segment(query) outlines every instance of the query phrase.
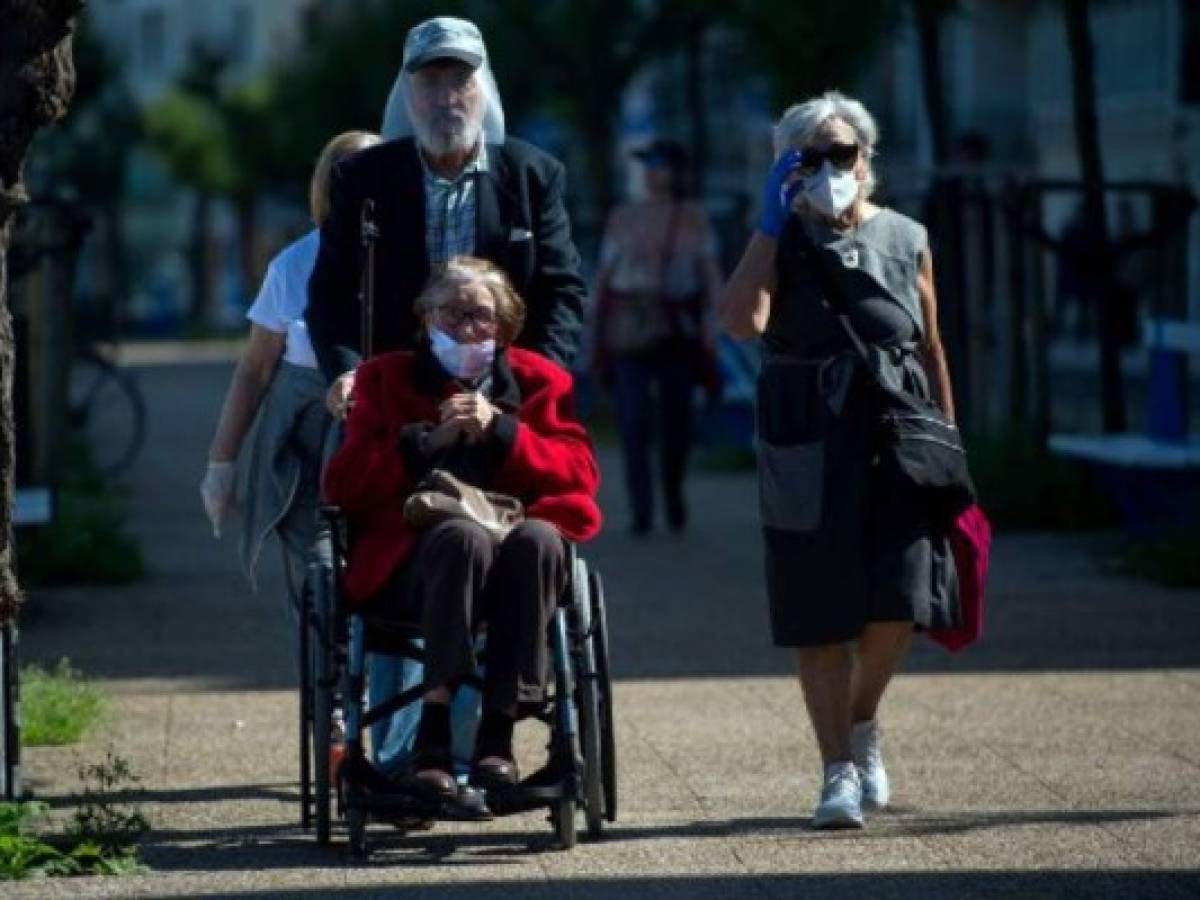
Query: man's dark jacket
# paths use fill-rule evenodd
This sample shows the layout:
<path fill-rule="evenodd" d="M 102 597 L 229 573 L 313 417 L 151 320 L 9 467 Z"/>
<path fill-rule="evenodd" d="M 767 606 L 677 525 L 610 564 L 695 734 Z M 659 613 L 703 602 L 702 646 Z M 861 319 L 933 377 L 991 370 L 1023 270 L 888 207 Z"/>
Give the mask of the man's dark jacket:
<path fill-rule="evenodd" d="M 429 277 L 423 168 L 412 138 L 380 144 L 344 159 L 333 169 L 330 212 L 321 229 L 319 254 L 308 286 L 309 300 L 305 317 L 320 367 L 330 381 L 358 364 L 361 354 L 359 289 L 361 245 L 360 222 L 363 199 L 373 198 L 377 229 L 373 353 L 414 347 L 418 324 L 412 304 Z M 569 368 L 579 346 L 585 290 L 563 200 L 565 172 L 561 164 L 533 146 L 510 137 L 501 145 L 487 145 L 487 171 L 476 174 L 476 254 L 504 268 L 527 305 L 526 325 L 516 344 L 536 351 Z"/>

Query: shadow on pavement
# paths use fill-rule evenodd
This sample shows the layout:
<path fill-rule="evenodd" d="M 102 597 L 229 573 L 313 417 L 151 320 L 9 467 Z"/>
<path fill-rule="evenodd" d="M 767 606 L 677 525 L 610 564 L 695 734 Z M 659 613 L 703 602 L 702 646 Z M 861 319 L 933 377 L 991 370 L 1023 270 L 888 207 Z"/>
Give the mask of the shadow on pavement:
<path fill-rule="evenodd" d="M 852 840 L 869 845 L 888 840 L 951 835 L 1008 827 L 1056 825 L 1068 828 L 1154 820 L 1196 815 L 1200 810 L 1016 810 L 925 814 L 897 809 L 880 815 L 865 832 L 813 831 L 808 817 L 745 817 L 642 826 L 610 826 L 604 831 L 603 845 L 662 840 L 725 838 L 783 838 L 813 842 Z M 227 828 L 191 830 L 153 830 L 144 841 L 145 860 L 154 871 L 229 871 L 326 867 L 348 862 L 344 833 L 335 828 L 333 845 L 323 848 L 316 845 L 313 835 L 291 826 L 252 825 Z M 373 852 L 365 866 L 468 866 L 512 862 L 555 850 L 554 839 L 537 815 L 523 818 L 524 828 L 501 831 L 488 829 L 399 833 L 382 824 L 372 824 L 369 834 Z"/>
<path fill-rule="evenodd" d="M 1190 872 L 1100 871 L 1084 873 L 1045 871 L 935 873 L 931 872 L 893 872 L 841 874 L 787 874 L 752 876 L 676 876 L 641 878 L 572 877 L 568 882 L 498 881 L 417 885 L 398 884 L 368 888 L 349 888 L 339 891 L 289 891 L 288 896 L 334 896 L 348 898 L 413 897 L 461 898 L 568 897 L 577 900 L 593 898 L 737 898 L 751 896 L 783 897 L 984 898 L 1129 898 L 1178 897 L 1200 886 L 1200 875 Z M 271 895 L 266 892 L 203 894 L 207 898 L 260 898 Z"/>
<path fill-rule="evenodd" d="M 294 804 L 299 808 L 300 796 L 299 785 L 295 783 L 281 782 L 272 784 L 244 784 L 193 788 L 169 789 L 130 789 L 110 792 L 106 795 L 112 803 L 207 803 L 212 802 L 277 801 Z M 77 798 L 69 795 L 47 795 L 38 791 L 37 798 L 55 808 L 67 808 L 77 805 Z M 38 783 L 34 782 L 29 786 L 36 789 Z"/>

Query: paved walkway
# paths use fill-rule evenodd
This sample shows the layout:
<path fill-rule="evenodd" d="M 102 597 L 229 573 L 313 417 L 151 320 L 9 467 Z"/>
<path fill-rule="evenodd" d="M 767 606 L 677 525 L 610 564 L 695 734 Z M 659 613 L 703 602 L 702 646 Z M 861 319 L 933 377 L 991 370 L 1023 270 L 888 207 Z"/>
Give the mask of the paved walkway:
<path fill-rule="evenodd" d="M 229 365 L 152 366 L 139 371 L 149 404 L 149 441 L 130 488 L 130 501 L 152 570 L 133 588 L 44 591 L 32 596 L 22 632 L 25 658 L 51 662 L 64 654 L 114 695 L 109 725 L 81 747 L 26 751 L 26 780 L 42 797 L 61 798 L 75 788 L 74 771 L 112 745 L 144 779 L 143 807 L 155 826 L 144 850 L 152 875 L 4 887 L 5 897 L 68 896 L 563 898 L 1022 897 L 1200 898 L 1200 592 L 1167 591 L 1112 573 L 1119 537 L 1024 536 L 1002 539 L 997 546 L 987 642 L 957 658 L 922 643 L 894 687 L 884 715 L 896 806 L 853 835 L 816 833 L 806 828 L 820 771 L 786 655 L 768 645 L 752 481 L 748 475 L 698 475 L 693 486 L 695 527 L 685 540 L 660 535 L 639 544 L 625 536 L 616 462 L 606 455 L 605 503 L 612 526 L 587 552 L 605 576 L 614 646 L 622 810 L 604 841 L 556 853 L 542 815 L 532 814 L 405 837 L 379 826 L 371 834 L 380 849 L 367 865 L 347 864 L 340 846 L 321 850 L 297 826 L 296 709 L 290 649 L 275 566 L 263 576 L 260 594 L 248 593 L 235 567 L 233 542 L 209 538 L 195 489 Z M 540 736 L 529 732 L 523 749 L 535 756 Z"/>

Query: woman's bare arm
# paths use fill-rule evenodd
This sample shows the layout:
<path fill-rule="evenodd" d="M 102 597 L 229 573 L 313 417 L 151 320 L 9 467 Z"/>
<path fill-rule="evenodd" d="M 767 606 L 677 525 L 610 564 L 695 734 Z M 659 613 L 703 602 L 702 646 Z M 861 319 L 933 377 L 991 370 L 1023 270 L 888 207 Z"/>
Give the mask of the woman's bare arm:
<path fill-rule="evenodd" d="M 925 341 L 922 347 L 923 362 L 930 379 L 936 401 L 949 420 L 955 421 L 955 408 L 949 370 L 938 324 L 937 303 L 931 255 L 927 249 L 921 256 L 917 277 L 917 285 L 926 332 Z"/>
<path fill-rule="evenodd" d="M 719 295 L 717 300 L 718 318 L 723 328 L 736 339 L 745 339 L 761 335 L 765 329 L 769 318 L 771 298 L 776 286 L 775 264 L 777 247 L 777 239 L 755 230 L 740 261 Z"/>
<path fill-rule="evenodd" d="M 286 335 L 252 324 L 250 340 L 239 361 L 228 390 L 209 454 L 209 460 L 215 462 L 230 462 L 236 459 L 242 443 L 252 423 L 284 350 Z"/>

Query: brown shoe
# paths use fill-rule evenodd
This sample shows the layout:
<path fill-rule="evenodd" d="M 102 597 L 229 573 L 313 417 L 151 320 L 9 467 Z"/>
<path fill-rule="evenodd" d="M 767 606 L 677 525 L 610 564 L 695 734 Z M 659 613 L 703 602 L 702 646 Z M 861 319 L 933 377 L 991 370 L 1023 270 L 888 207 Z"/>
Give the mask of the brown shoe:
<path fill-rule="evenodd" d="M 430 767 L 418 769 L 411 775 L 409 780 L 414 790 L 421 795 L 438 800 L 456 797 L 458 790 L 457 782 L 452 773 L 443 769 Z"/>
<path fill-rule="evenodd" d="M 498 755 L 491 755 L 480 758 L 474 762 L 470 776 L 470 784 L 488 790 L 510 788 L 520 781 L 515 761 Z"/>

